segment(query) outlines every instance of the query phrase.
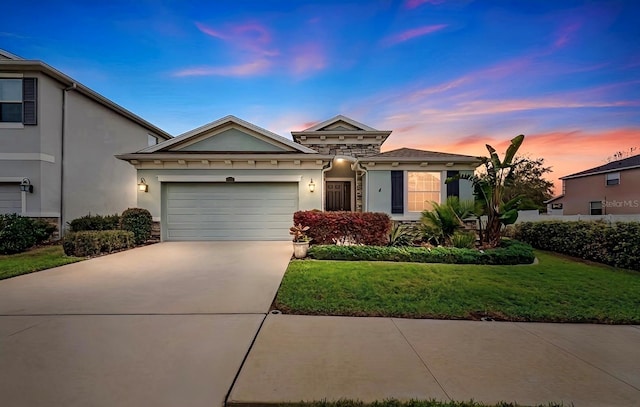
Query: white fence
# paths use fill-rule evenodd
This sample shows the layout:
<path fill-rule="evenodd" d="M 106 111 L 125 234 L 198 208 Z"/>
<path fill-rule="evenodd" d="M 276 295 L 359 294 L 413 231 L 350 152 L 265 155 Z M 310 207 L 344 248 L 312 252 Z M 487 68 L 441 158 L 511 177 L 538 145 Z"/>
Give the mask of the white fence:
<path fill-rule="evenodd" d="M 602 220 L 610 223 L 619 222 L 640 222 L 640 214 L 620 215 L 559 215 L 539 214 L 537 210 L 532 210 L 530 211 L 519 211 L 516 223 L 526 222 L 549 221 L 597 221 Z"/>

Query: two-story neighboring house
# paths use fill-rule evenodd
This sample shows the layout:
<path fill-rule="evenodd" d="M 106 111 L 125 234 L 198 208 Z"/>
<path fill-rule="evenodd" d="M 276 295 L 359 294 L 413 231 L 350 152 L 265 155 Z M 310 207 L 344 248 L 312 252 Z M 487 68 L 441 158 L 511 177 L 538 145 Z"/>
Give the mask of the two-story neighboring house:
<path fill-rule="evenodd" d="M 548 213 L 554 215 L 615 215 L 640 214 L 640 154 L 559 178 L 563 181 L 563 194 L 547 202 Z"/>
<path fill-rule="evenodd" d="M 170 135 L 41 61 L 23 59 L 0 49 L 0 213 L 16 213 L 26 216 L 52 219 L 62 228 L 66 222 L 89 213 L 106 214 L 118 213 L 137 204 L 136 186 L 138 182 L 135 169 L 113 156 L 135 150 L 169 139 Z"/>

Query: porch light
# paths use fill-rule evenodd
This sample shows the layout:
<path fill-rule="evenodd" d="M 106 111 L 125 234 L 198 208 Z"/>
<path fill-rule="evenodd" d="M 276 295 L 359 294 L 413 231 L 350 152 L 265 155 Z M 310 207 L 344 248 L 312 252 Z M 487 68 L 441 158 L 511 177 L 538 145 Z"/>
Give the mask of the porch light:
<path fill-rule="evenodd" d="M 26 192 L 33 193 L 33 186 L 28 178 L 24 178 L 21 183 L 20 185 L 20 189 L 22 192 Z"/>
<path fill-rule="evenodd" d="M 313 193 L 315 190 L 315 186 L 316 186 L 312 178 L 311 177 L 310 183 L 308 185 L 309 187 L 309 191 Z"/>
<path fill-rule="evenodd" d="M 146 184 L 146 182 L 144 178 L 141 178 L 139 184 L 138 182 L 138 187 L 139 191 L 144 192 L 148 192 L 148 184 Z"/>

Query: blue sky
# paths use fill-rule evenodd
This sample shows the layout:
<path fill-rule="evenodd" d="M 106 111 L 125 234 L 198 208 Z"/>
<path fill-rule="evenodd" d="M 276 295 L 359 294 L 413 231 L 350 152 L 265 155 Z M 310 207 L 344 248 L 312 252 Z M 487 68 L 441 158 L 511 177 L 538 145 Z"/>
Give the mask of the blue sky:
<path fill-rule="evenodd" d="M 521 151 L 545 159 L 554 169 L 553 178 L 601 164 L 616 152 L 640 147 L 640 1 L 510 1 L 430 0 L 370 1 L 26 1 L 5 3 L 0 31 L 0 48 L 26 58 L 45 62 L 176 136 L 230 113 L 284 136 L 341 113 L 378 129 L 394 130 L 384 149 L 407 147 L 484 156 L 486 142 L 503 149 L 507 140 L 520 133 L 528 135 Z"/>

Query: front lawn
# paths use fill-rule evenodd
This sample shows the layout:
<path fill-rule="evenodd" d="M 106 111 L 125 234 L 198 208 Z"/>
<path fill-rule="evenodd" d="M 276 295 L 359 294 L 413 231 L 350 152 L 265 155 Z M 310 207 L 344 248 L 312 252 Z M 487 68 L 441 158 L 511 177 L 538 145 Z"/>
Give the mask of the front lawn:
<path fill-rule="evenodd" d="M 275 308 L 285 313 L 319 315 L 374 316 L 451 319 L 479 319 L 483 317 L 513 321 L 586 322 L 625 324 L 640 323 L 640 273 L 596 264 L 590 264 L 547 252 L 535 251 L 540 263 L 534 265 L 504 266 L 371 262 L 319 261 L 308 260 L 291 262 L 285 275 L 276 299 Z"/>
<path fill-rule="evenodd" d="M 11 255 L 0 255 L 0 279 L 4 279 L 16 276 L 59 266 L 83 260 L 82 258 L 66 256 L 63 251 L 62 246 L 58 245 L 54 245 L 36 248 L 22 253 Z"/>

